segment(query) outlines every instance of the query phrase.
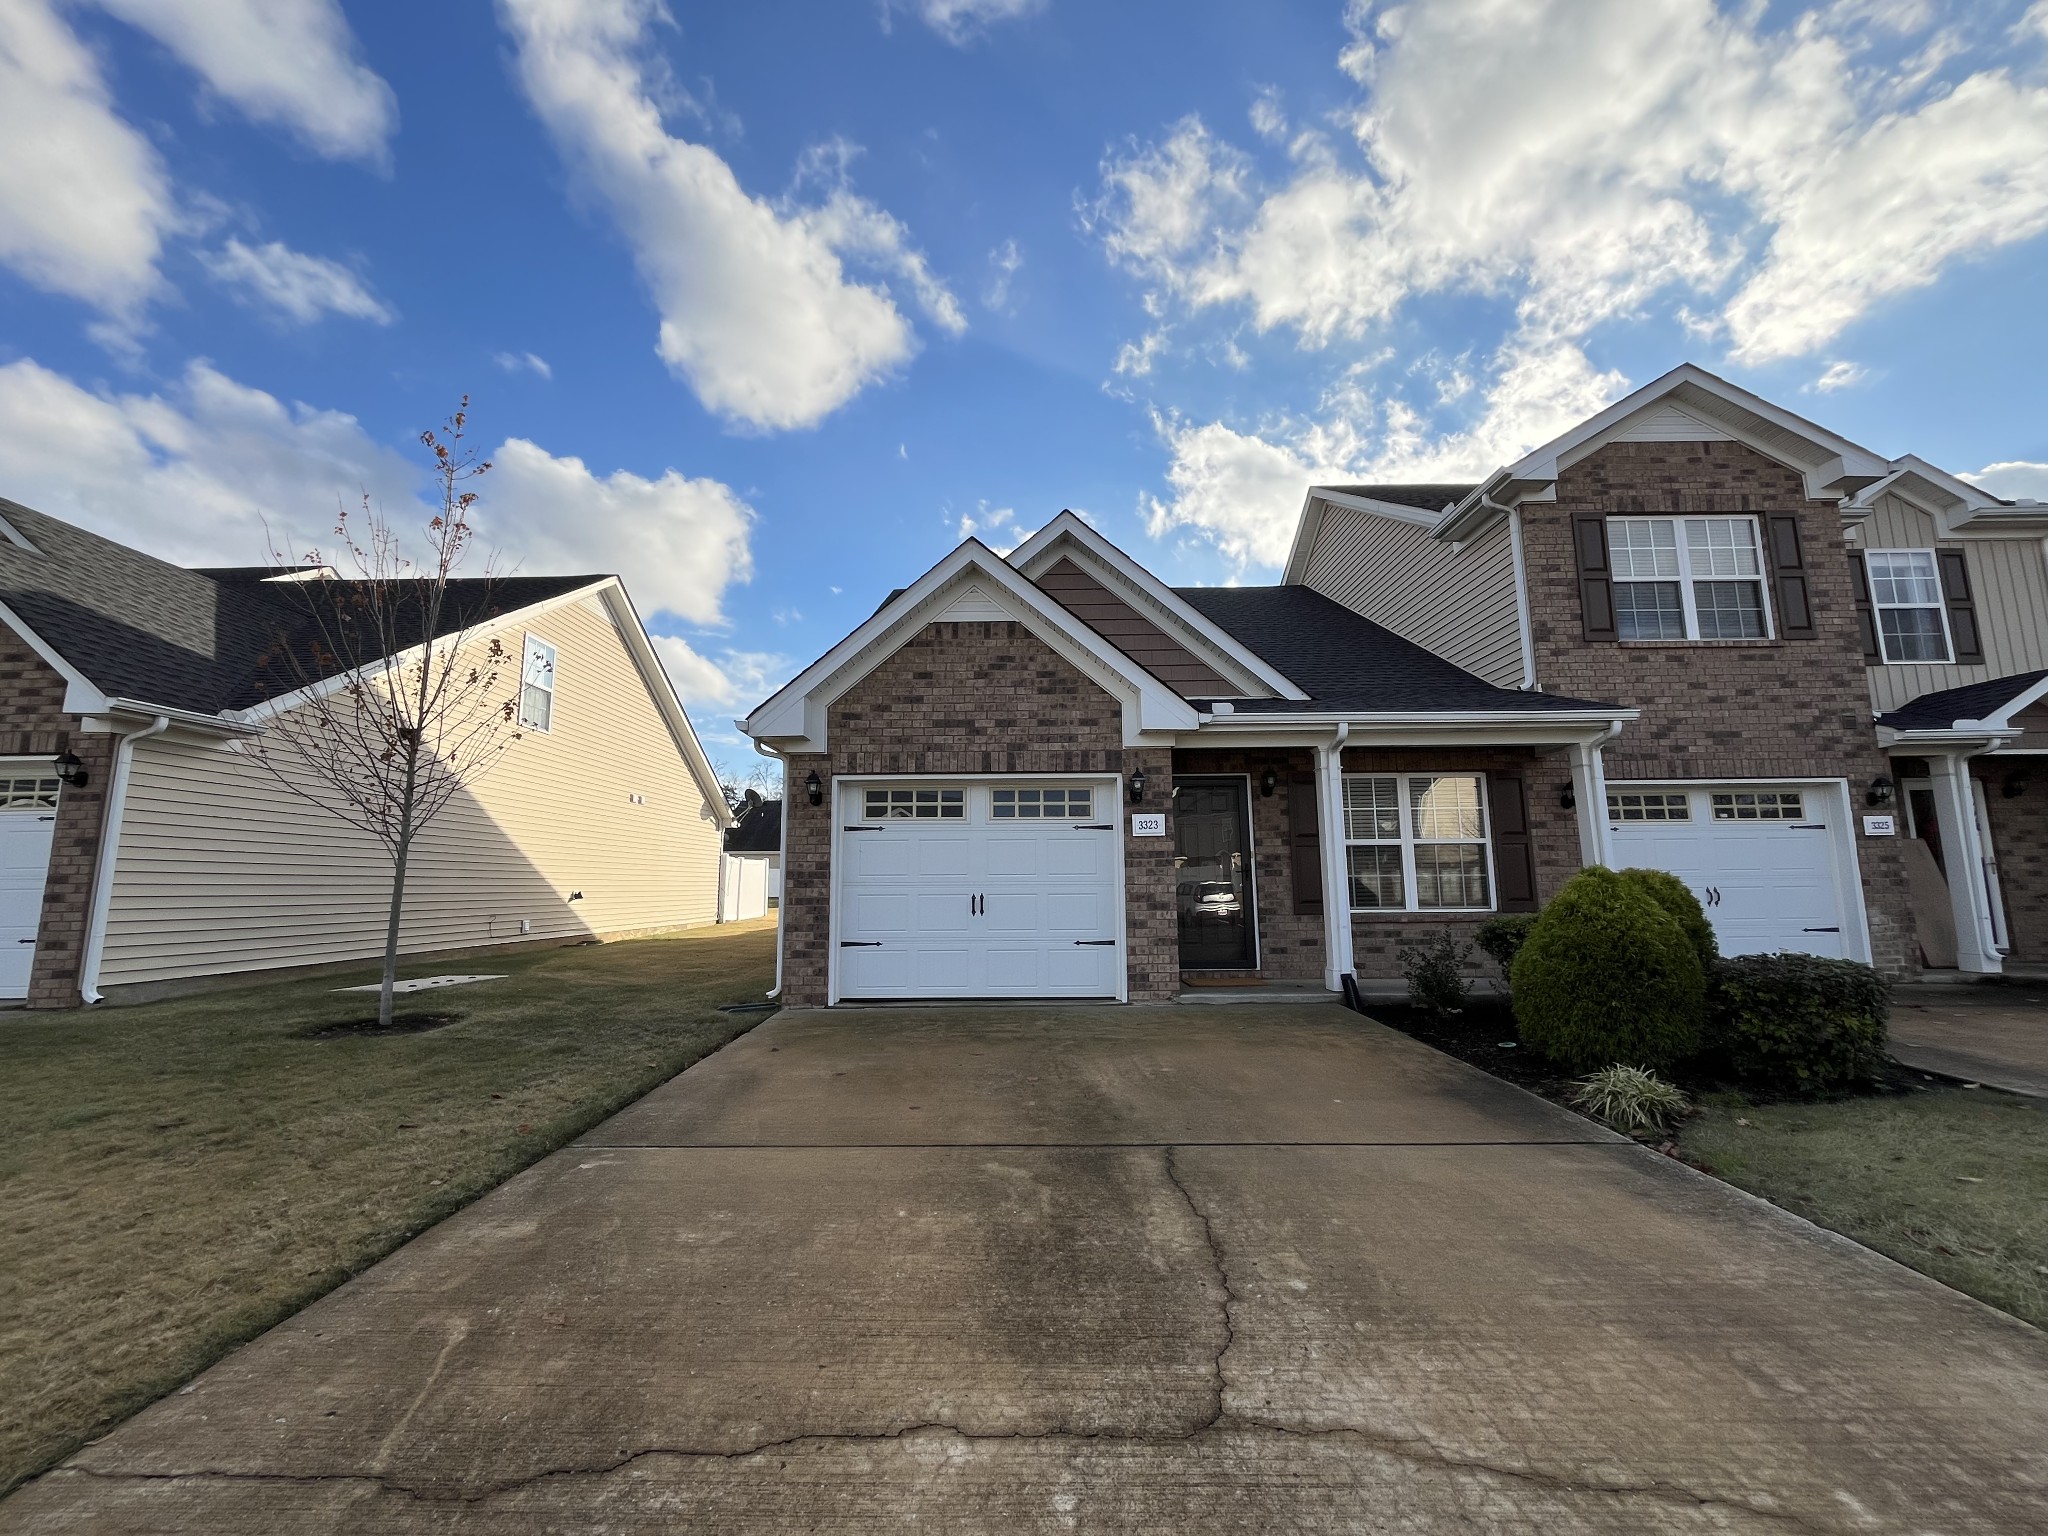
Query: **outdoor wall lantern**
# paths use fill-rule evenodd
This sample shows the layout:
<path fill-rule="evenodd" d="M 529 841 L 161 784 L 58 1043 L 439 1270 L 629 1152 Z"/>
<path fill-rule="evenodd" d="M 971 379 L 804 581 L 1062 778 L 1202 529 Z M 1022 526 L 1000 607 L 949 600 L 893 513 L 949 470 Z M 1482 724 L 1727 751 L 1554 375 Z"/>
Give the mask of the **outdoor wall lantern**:
<path fill-rule="evenodd" d="M 1867 802 L 1873 806 L 1890 804 L 1894 798 L 1895 788 L 1894 782 L 1888 775 L 1880 774 L 1871 781 L 1866 796 Z"/>
<path fill-rule="evenodd" d="M 1568 784 L 1561 791 L 1559 797 L 1560 807 L 1567 810 L 1576 809 L 1576 799 L 1574 787 Z"/>
<path fill-rule="evenodd" d="M 55 758 L 54 766 L 57 775 L 63 783 L 75 787 L 83 787 L 89 780 L 89 773 L 81 759 L 67 749 Z"/>
<path fill-rule="evenodd" d="M 821 804 L 823 799 L 823 786 L 816 771 L 812 770 L 808 775 L 805 784 L 808 802 L 811 806 L 817 806 Z"/>
<path fill-rule="evenodd" d="M 1259 782 L 1260 793 L 1264 797 L 1272 797 L 1275 793 L 1278 781 L 1278 773 L 1269 765 L 1264 771 Z"/>
<path fill-rule="evenodd" d="M 1142 803 L 1146 784 L 1146 776 L 1142 768 L 1133 771 L 1128 780 L 1129 795 L 1132 804 Z"/>
<path fill-rule="evenodd" d="M 2007 776 L 2003 783 L 2001 792 L 2003 797 L 2009 799 L 2021 797 L 2028 787 L 2029 779 L 2028 772 L 2024 768 L 2015 770 Z"/>

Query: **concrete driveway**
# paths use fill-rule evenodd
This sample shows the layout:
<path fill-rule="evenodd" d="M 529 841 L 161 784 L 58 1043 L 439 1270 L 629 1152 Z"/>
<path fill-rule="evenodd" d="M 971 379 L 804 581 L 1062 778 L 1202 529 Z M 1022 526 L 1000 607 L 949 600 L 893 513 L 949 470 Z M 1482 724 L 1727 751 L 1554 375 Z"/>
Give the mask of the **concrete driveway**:
<path fill-rule="evenodd" d="M 2048 1098 L 2048 991 L 2036 986 L 1921 986 L 1896 988 L 1891 1017 L 1891 1055 L 1908 1066 L 1984 1084 L 2031 1097 Z"/>
<path fill-rule="evenodd" d="M 1333 1006 L 893 1012 L 783 1014 L 415 1242 L 0 1506 L 8 1532 L 1143 1532 L 2039 1532 L 2048 1506 L 2048 1336 Z"/>

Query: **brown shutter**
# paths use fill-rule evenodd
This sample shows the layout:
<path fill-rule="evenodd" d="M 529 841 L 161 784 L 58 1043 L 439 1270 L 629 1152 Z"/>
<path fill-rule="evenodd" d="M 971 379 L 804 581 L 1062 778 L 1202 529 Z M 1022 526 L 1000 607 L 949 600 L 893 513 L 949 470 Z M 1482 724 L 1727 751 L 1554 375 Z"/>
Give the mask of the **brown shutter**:
<path fill-rule="evenodd" d="M 1777 602 L 1778 635 L 1787 639 L 1814 639 L 1817 634 L 1811 607 L 1797 517 L 1790 514 L 1772 514 L 1768 519 L 1768 531 Z"/>
<path fill-rule="evenodd" d="M 1970 583 L 1965 551 L 1960 548 L 1943 548 L 1936 551 L 1943 595 L 1946 603 L 1955 662 L 1959 664 L 1982 663 L 1985 659 Z"/>
<path fill-rule="evenodd" d="M 1289 841 L 1290 848 L 1293 908 L 1295 914 L 1320 916 L 1324 911 L 1323 880 L 1318 827 L 1317 785 L 1313 775 L 1295 775 L 1290 778 L 1288 789 Z"/>
<path fill-rule="evenodd" d="M 1572 521 L 1582 613 L 1583 635 L 1587 641 L 1615 641 L 1619 639 L 1615 616 L 1609 553 L 1604 514 L 1574 514 Z"/>
<path fill-rule="evenodd" d="M 1488 778 L 1498 910 L 1504 913 L 1537 911 L 1538 900 L 1524 775 L 1517 772 L 1493 772 Z"/>
<path fill-rule="evenodd" d="M 1866 664 L 1873 665 L 1881 664 L 1884 660 L 1879 643 L 1872 600 L 1868 584 L 1865 557 L 1861 551 L 1850 551 L 1848 557 L 1851 569 L 1859 636 Z"/>

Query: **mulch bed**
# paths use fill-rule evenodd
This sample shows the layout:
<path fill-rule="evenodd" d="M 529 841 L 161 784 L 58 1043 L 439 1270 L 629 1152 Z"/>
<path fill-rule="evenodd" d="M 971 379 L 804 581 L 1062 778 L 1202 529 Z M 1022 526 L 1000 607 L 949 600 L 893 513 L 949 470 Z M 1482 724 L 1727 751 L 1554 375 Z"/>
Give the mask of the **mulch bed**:
<path fill-rule="evenodd" d="M 376 1016 L 320 1025 L 304 1031 L 303 1037 L 312 1040 L 324 1040 L 418 1034 L 442 1028 L 457 1022 L 464 1015 L 454 1012 L 396 1012 L 388 1025 L 380 1023 Z"/>

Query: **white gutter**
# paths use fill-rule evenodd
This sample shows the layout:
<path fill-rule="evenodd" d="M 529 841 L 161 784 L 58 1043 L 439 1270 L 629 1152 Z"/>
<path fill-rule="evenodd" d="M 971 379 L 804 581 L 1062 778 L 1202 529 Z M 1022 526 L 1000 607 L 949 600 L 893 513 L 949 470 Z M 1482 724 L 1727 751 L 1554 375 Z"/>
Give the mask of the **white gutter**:
<path fill-rule="evenodd" d="M 172 724 L 171 715 L 159 712 L 149 726 L 122 735 L 115 745 L 111 778 L 103 816 L 102 832 L 95 872 L 91 907 L 79 979 L 81 997 L 86 1004 L 96 1004 L 103 999 L 97 987 L 110 911 L 112 887 L 134 742 L 164 733 Z"/>
<path fill-rule="evenodd" d="M 262 728 L 226 714 L 207 714 L 121 697 L 110 697 L 104 701 L 104 708 L 94 713 L 109 714 L 123 714 L 165 721 L 169 724 L 236 737 L 249 737 L 261 734 Z M 153 730 L 141 734 L 158 734 Z"/>
<path fill-rule="evenodd" d="M 1640 718 L 1640 709 L 1630 708 L 1587 710 L 1580 709 L 1402 713 L 1260 711 L 1205 717 L 1199 728 L 1205 735 L 1213 731 L 1254 730 L 1282 726 L 1328 729 L 1339 724 L 1366 730 L 1382 727 L 1479 726 L 1520 726 L 1538 728 L 1553 724 L 1606 727 Z"/>
<path fill-rule="evenodd" d="M 778 859 L 781 875 L 783 893 L 778 906 L 775 985 L 765 996 L 769 998 L 778 998 L 784 986 L 784 957 L 788 896 L 790 887 L 787 848 L 788 827 L 792 809 L 792 791 L 788 762 L 780 754 L 754 740 L 753 745 L 758 754 L 779 762 L 782 768 L 782 808 L 778 829 Z"/>

